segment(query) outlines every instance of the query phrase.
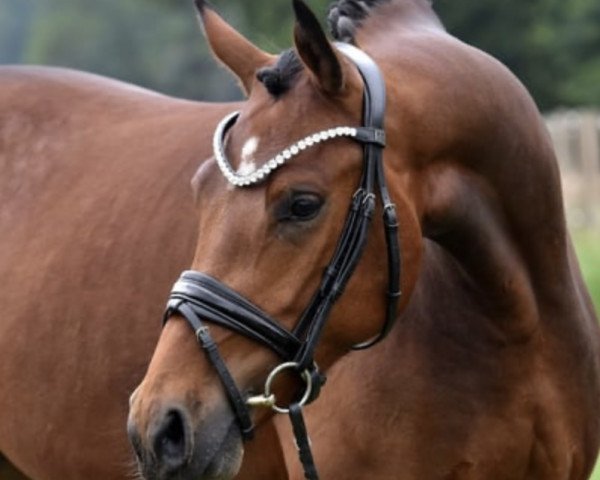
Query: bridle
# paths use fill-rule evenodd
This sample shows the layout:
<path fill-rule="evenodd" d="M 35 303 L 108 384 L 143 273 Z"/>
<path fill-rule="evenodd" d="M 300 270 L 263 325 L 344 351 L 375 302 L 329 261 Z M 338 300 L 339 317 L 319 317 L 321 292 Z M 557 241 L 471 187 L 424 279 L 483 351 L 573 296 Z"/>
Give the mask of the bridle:
<path fill-rule="evenodd" d="M 226 285 L 204 273 L 192 271 L 184 271 L 173 287 L 164 316 L 164 323 L 174 314 L 182 315 L 194 330 L 197 338 L 208 358 L 218 373 L 245 440 L 252 439 L 253 428 L 249 407 L 267 406 L 279 413 L 289 413 L 306 478 L 312 480 L 318 479 L 302 414 L 302 407 L 316 399 L 325 380 L 314 362 L 314 352 L 333 305 L 343 292 L 362 255 L 378 194 L 382 205 L 388 261 L 388 285 L 386 317 L 381 331 L 373 338 L 352 347 L 357 350 L 369 348 L 384 339 L 394 324 L 400 292 L 400 251 L 396 213 L 386 185 L 382 153 L 385 146 L 384 120 L 385 108 L 385 85 L 379 68 L 367 54 L 352 45 L 337 42 L 338 49 L 356 64 L 364 82 L 363 111 L 363 127 L 337 127 L 314 134 L 299 141 L 247 176 L 236 173 L 227 160 L 224 147 L 227 133 L 237 121 L 238 112 L 231 114 L 221 121 L 214 134 L 214 151 L 216 160 L 223 174 L 232 185 L 240 187 L 251 186 L 264 180 L 271 172 L 284 164 L 294 156 L 315 144 L 337 137 L 348 137 L 364 145 L 364 165 L 359 185 L 351 200 L 350 209 L 332 258 L 315 293 L 292 331 L 288 331 L 266 313 Z M 264 394 L 248 398 L 237 387 L 211 336 L 203 320 L 232 330 L 269 348 L 284 361 L 271 372 L 266 381 Z M 285 408 L 278 405 L 270 389 L 274 380 L 283 370 L 295 370 L 307 385 L 302 397 Z"/>

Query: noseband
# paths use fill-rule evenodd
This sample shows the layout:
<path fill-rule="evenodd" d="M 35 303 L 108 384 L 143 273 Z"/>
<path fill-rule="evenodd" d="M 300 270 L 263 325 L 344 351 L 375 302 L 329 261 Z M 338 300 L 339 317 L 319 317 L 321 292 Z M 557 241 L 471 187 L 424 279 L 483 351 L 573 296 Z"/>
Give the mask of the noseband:
<path fill-rule="evenodd" d="M 200 272 L 186 271 L 174 285 L 164 315 L 165 323 L 174 313 L 183 316 L 195 331 L 198 340 L 220 377 L 244 439 L 252 439 L 253 427 L 248 408 L 258 406 L 269 406 L 279 413 L 289 413 L 306 478 L 318 480 L 302 415 L 302 406 L 316 399 L 325 380 L 314 362 L 314 352 L 333 305 L 343 292 L 362 255 L 378 194 L 383 208 L 383 218 L 388 258 L 388 285 L 386 317 L 381 331 L 373 338 L 352 347 L 357 350 L 369 348 L 384 339 L 392 327 L 397 315 L 397 306 L 400 295 L 400 251 L 395 206 L 391 201 L 385 181 L 382 153 L 385 143 L 384 123 L 385 105 L 385 86 L 380 70 L 371 58 L 362 51 L 349 44 L 337 43 L 337 48 L 356 64 L 364 82 L 363 127 L 337 127 L 308 136 L 289 147 L 249 175 L 241 175 L 234 171 L 226 157 L 224 145 L 227 133 L 239 118 L 237 112 L 227 116 L 217 127 L 214 137 L 215 158 L 223 174 L 233 186 L 244 187 L 258 183 L 301 151 L 332 138 L 348 137 L 364 145 L 364 164 L 359 186 L 352 198 L 349 212 L 332 258 L 317 290 L 292 331 L 288 331 L 262 310 L 218 280 Z M 264 395 L 249 398 L 238 389 L 203 320 L 232 330 L 271 349 L 285 362 L 271 372 L 266 382 Z M 277 405 L 270 388 L 274 378 L 281 372 L 289 369 L 295 371 L 300 375 L 306 386 L 304 395 L 286 408 Z"/>

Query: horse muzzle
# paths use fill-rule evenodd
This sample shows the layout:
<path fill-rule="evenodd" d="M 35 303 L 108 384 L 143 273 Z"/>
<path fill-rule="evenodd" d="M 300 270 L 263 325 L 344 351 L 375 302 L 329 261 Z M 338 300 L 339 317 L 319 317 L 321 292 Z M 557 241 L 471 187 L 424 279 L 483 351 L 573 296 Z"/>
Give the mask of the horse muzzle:
<path fill-rule="evenodd" d="M 144 422 L 146 426 L 142 428 L 137 415 L 134 402 L 128 421 L 128 434 L 137 458 L 139 471 L 145 480 L 225 480 L 233 478 L 240 469 L 243 453 L 242 437 L 234 417 L 228 409 L 213 413 L 194 425 L 190 412 L 182 405 L 170 405 L 159 409 Z"/>

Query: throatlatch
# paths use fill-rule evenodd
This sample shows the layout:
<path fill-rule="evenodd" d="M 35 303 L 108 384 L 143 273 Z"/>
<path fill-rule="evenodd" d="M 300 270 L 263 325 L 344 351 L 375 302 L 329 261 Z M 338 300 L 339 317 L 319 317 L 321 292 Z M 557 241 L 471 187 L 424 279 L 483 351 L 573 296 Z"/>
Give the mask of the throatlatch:
<path fill-rule="evenodd" d="M 400 292 L 401 261 L 396 212 L 387 188 L 383 165 L 385 98 L 385 85 L 379 68 L 367 54 L 350 44 L 336 43 L 337 48 L 357 65 L 364 82 L 363 127 L 335 127 L 306 137 L 287 148 L 250 175 L 243 176 L 235 172 L 227 160 L 224 147 L 227 133 L 236 123 L 238 112 L 228 115 L 217 127 L 214 137 L 215 158 L 224 175 L 231 184 L 240 187 L 251 186 L 261 182 L 272 172 L 303 150 L 331 138 L 346 137 L 364 144 L 364 162 L 362 175 L 334 253 L 317 290 L 292 331 L 286 330 L 262 310 L 218 280 L 200 272 L 186 271 L 174 285 L 165 311 L 164 322 L 177 313 L 183 316 L 194 330 L 200 344 L 219 375 L 245 440 L 252 438 L 253 428 L 249 408 L 260 406 L 271 407 L 276 413 L 289 413 L 306 479 L 318 480 L 301 408 L 316 399 L 325 380 L 314 362 L 314 353 L 319 339 L 335 301 L 341 296 L 362 255 L 375 206 L 378 192 L 382 207 L 388 258 L 388 284 L 386 317 L 381 332 L 373 338 L 355 346 L 354 349 L 365 349 L 383 340 L 394 324 Z M 238 389 L 203 320 L 228 328 L 269 348 L 277 354 L 284 362 L 271 372 L 266 381 L 264 394 L 249 398 Z M 270 388 L 274 378 L 283 371 L 290 369 L 296 371 L 305 384 L 305 390 L 301 398 L 286 408 L 277 404 Z"/>

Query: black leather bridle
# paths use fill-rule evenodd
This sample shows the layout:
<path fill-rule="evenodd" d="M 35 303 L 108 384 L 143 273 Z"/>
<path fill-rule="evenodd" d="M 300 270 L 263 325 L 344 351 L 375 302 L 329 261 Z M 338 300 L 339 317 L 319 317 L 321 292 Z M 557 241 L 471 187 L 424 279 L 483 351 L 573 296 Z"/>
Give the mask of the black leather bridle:
<path fill-rule="evenodd" d="M 397 315 L 397 306 L 400 295 L 400 252 L 396 212 L 387 189 L 384 172 L 382 151 L 385 146 L 384 120 L 385 110 L 385 85 L 379 68 L 367 54 L 351 45 L 338 42 L 337 48 L 356 64 L 364 81 L 363 114 L 363 126 L 356 128 L 354 139 L 364 145 L 364 164 L 359 186 L 352 198 L 349 212 L 332 258 L 317 290 L 292 331 L 288 331 L 262 310 L 218 280 L 200 272 L 185 271 L 174 285 L 164 315 L 165 323 L 174 313 L 183 316 L 194 330 L 198 340 L 220 377 L 244 439 L 252 438 L 253 426 L 249 410 L 250 406 L 268 406 L 290 415 L 306 479 L 318 480 L 302 415 L 302 406 L 314 400 L 325 380 L 314 362 L 314 352 L 333 305 L 343 292 L 362 255 L 378 194 L 382 205 L 388 260 L 388 284 L 386 317 L 381 331 L 376 337 L 354 346 L 354 349 L 365 349 L 378 343 L 390 332 Z M 277 354 L 284 362 L 271 373 L 267 380 L 264 395 L 250 398 L 240 392 L 217 348 L 204 321 L 230 329 L 267 347 Z M 307 385 L 303 397 L 285 408 L 276 405 L 274 396 L 270 392 L 270 386 L 275 376 L 285 369 L 293 369 L 299 373 Z M 225 120 L 216 145 L 224 151 L 225 136 L 237 119 L 236 113 Z"/>

